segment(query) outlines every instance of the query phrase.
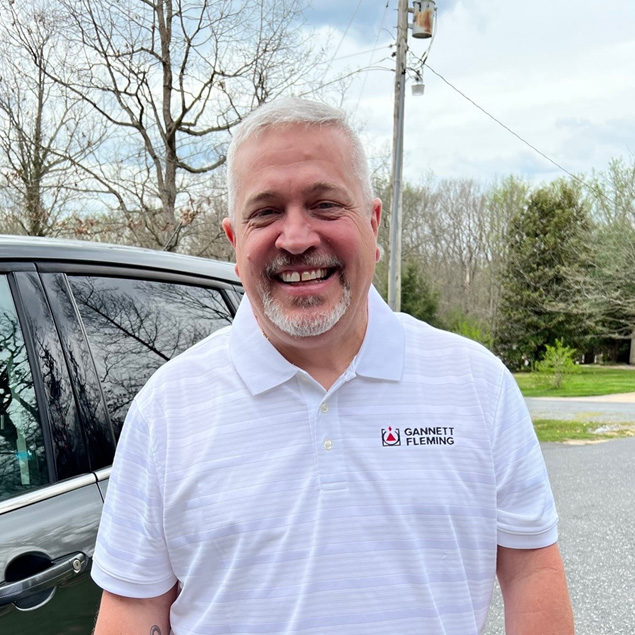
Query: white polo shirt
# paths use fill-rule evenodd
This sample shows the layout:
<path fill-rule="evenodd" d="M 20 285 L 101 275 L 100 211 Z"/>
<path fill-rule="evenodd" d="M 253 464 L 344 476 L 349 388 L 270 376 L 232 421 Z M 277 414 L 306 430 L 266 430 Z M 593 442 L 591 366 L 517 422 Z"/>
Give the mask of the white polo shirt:
<path fill-rule="evenodd" d="M 523 398 L 503 365 L 479 344 L 394 313 L 371 288 L 367 335 L 355 360 L 328 392 L 303 371 L 286 361 L 263 336 L 245 297 L 232 327 L 217 332 L 161 368 L 136 398 L 125 423 L 111 477 L 91 573 L 97 583 L 111 592 L 128 597 L 151 597 L 164 593 L 178 581 L 181 591 L 170 612 L 174 635 L 277 634 L 389 635 L 478 634 L 484 626 L 494 581 L 497 545 L 515 548 L 539 548 L 557 541 L 557 518 L 543 460 Z"/>

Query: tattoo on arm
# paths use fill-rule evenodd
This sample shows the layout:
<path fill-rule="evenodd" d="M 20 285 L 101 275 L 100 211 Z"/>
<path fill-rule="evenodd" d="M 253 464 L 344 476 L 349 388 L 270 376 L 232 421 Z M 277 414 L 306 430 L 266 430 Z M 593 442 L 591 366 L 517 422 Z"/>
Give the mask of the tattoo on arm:
<path fill-rule="evenodd" d="M 150 635 L 162 635 L 161 632 L 160 628 L 157 626 L 155 625 L 151 627 Z"/>

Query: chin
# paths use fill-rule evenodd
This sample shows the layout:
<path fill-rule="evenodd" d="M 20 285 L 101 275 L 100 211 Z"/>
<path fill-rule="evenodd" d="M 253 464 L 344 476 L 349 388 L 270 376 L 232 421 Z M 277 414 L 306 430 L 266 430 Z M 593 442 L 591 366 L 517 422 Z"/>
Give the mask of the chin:
<path fill-rule="evenodd" d="M 331 330 L 343 317 L 351 303 L 350 288 L 344 287 L 344 292 L 335 306 L 326 310 L 320 310 L 315 307 L 321 303 L 319 296 L 308 296 L 302 299 L 303 308 L 289 310 L 267 292 L 262 297 L 264 314 L 270 322 L 282 332 L 295 338 L 317 337 Z"/>

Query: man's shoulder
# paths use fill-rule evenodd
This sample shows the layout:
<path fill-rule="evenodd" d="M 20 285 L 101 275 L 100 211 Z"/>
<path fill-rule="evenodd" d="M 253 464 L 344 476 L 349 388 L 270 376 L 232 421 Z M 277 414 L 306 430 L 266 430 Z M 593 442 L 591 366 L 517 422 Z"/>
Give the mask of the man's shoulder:
<path fill-rule="evenodd" d="M 468 363 L 472 366 L 484 366 L 495 372 L 501 372 L 505 367 L 501 360 L 483 345 L 478 342 L 458 334 L 432 326 L 407 314 L 397 314 L 404 328 L 406 343 L 406 350 L 420 354 L 424 354 L 431 359 L 435 359 L 444 363 Z"/>
<path fill-rule="evenodd" d="M 449 405 L 471 403 L 482 413 L 489 425 L 493 425 L 494 417 L 501 399 L 515 383 L 512 376 L 501 360 L 480 343 L 458 334 L 436 328 L 408 316 L 400 316 L 405 331 L 405 373 L 409 380 L 433 386 L 437 399 L 446 399 Z M 522 398 L 516 388 L 508 394 L 514 394 L 512 409 L 516 409 Z M 460 399 L 468 399 L 467 403 Z"/>
<path fill-rule="evenodd" d="M 179 385 L 187 384 L 193 381 L 199 381 L 204 378 L 210 378 L 219 373 L 226 373 L 228 364 L 230 364 L 229 347 L 230 325 L 213 333 L 162 365 L 150 378 L 138 395 L 138 399 L 141 403 L 151 395 Z"/>

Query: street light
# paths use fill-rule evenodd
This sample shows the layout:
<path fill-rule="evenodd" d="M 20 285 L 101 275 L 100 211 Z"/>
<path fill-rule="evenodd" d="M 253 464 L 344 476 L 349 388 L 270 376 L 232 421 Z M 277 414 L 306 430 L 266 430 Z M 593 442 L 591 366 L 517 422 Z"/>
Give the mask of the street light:
<path fill-rule="evenodd" d="M 429 39 L 428 49 L 421 58 L 421 71 L 417 75 L 417 81 L 413 86 L 413 94 L 422 95 L 424 90 L 421 74 L 436 32 L 436 18 L 437 8 L 435 0 L 413 0 L 413 9 L 409 9 L 407 0 L 399 0 L 398 9 L 395 86 L 392 177 L 392 199 L 390 237 L 390 250 L 388 292 L 388 303 L 395 312 L 401 309 L 401 254 L 402 232 L 402 183 L 405 88 L 407 61 L 408 12 L 412 12 L 414 16 L 412 27 L 413 37 L 420 39 Z"/>
<path fill-rule="evenodd" d="M 414 96 L 423 96 L 425 90 L 425 86 L 421 72 L 417 72 L 414 83 L 411 88 L 412 94 Z"/>

